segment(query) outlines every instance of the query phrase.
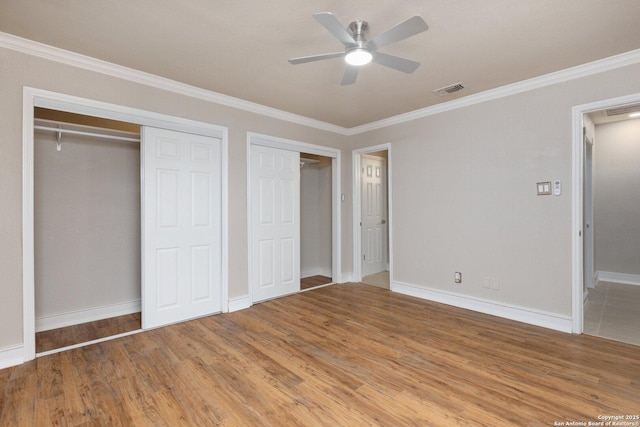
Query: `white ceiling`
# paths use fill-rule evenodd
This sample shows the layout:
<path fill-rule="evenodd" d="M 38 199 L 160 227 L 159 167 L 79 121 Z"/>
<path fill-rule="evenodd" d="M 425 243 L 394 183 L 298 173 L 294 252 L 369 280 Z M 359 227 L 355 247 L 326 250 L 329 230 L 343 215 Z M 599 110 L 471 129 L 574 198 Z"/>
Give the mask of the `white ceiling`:
<path fill-rule="evenodd" d="M 37 41 L 231 96 L 345 127 L 353 127 L 537 76 L 640 48 L 640 2 L 636 0 L 360 0 L 339 1 L 266 0 L 189 0 L 113 0 L 0 0 L 0 31 Z M 422 62 L 417 71 L 409 75 L 374 64 L 365 65 L 353 86 L 339 86 L 345 66 L 341 59 L 290 66 L 287 58 L 339 51 L 344 47 L 312 18 L 312 13 L 331 11 L 345 26 L 358 18 L 369 22 L 371 38 L 415 14 L 422 15 L 430 30 L 386 48 L 381 51 Z M 453 95 L 439 98 L 432 90 L 461 81 L 467 88 Z"/>

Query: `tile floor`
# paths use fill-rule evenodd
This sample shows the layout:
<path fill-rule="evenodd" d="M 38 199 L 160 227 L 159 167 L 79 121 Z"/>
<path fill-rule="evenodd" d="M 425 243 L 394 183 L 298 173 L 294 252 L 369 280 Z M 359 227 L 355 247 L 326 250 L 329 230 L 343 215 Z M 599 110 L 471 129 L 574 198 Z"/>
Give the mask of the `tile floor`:
<path fill-rule="evenodd" d="M 640 346 L 640 286 L 606 282 L 599 282 L 595 289 L 589 289 L 588 300 L 585 305 L 584 320 L 584 333 Z"/>

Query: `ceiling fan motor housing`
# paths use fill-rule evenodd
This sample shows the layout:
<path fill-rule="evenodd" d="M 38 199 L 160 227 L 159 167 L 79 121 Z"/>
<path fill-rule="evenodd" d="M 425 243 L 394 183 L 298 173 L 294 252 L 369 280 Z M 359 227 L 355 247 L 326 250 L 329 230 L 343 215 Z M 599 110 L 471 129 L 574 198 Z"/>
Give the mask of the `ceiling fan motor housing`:
<path fill-rule="evenodd" d="M 367 22 L 362 20 L 356 20 L 349 25 L 349 29 L 353 36 L 357 44 L 357 47 L 363 47 L 365 42 L 366 42 L 365 35 L 369 31 L 369 26 Z"/>
<path fill-rule="evenodd" d="M 351 46 L 346 46 L 345 56 L 345 60 L 349 65 L 356 66 L 360 66 L 369 63 L 372 59 L 372 53 L 370 49 L 365 46 L 366 40 L 365 35 L 368 31 L 369 27 L 367 22 L 362 20 L 356 20 L 350 24 L 348 28 L 351 33 L 356 44 Z"/>

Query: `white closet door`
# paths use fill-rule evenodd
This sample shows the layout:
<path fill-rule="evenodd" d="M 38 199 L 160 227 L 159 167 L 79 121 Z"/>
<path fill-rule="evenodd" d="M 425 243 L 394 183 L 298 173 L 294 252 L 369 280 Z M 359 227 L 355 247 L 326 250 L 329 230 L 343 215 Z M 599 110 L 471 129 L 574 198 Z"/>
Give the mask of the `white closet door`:
<path fill-rule="evenodd" d="M 387 239 L 386 216 L 386 163 L 381 159 L 362 157 L 362 186 L 361 230 L 363 259 L 362 266 L 362 275 L 365 276 L 386 270 L 386 243 Z"/>
<path fill-rule="evenodd" d="M 254 303 L 299 291 L 300 287 L 300 180 L 299 153 L 291 151 L 251 145 L 252 255 L 251 277 Z"/>
<path fill-rule="evenodd" d="M 221 143 L 219 139 L 143 126 L 141 139 L 143 171 L 142 242 L 142 328 L 151 328 L 221 311 Z"/>

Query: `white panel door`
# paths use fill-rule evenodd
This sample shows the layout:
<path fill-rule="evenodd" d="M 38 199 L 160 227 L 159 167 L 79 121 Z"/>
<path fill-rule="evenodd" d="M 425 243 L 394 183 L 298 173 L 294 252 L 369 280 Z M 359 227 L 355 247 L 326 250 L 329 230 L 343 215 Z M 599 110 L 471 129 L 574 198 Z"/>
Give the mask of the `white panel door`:
<path fill-rule="evenodd" d="M 300 178 L 299 153 L 297 152 L 251 145 L 251 222 L 252 268 L 251 275 L 253 302 L 266 300 L 299 291 L 300 287 Z"/>
<path fill-rule="evenodd" d="M 365 276 L 386 270 L 386 256 L 387 234 L 386 213 L 387 209 L 386 188 L 386 162 L 382 159 L 362 156 L 361 201 L 361 227 L 362 249 L 362 275 Z"/>
<path fill-rule="evenodd" d="M 143 168 L 142 241 L 142 324 L 143 329 L 160 326 L 221 311 L 221 139 L 214 138 L 148 127 L 142 127 L 141 151 Z"/>

